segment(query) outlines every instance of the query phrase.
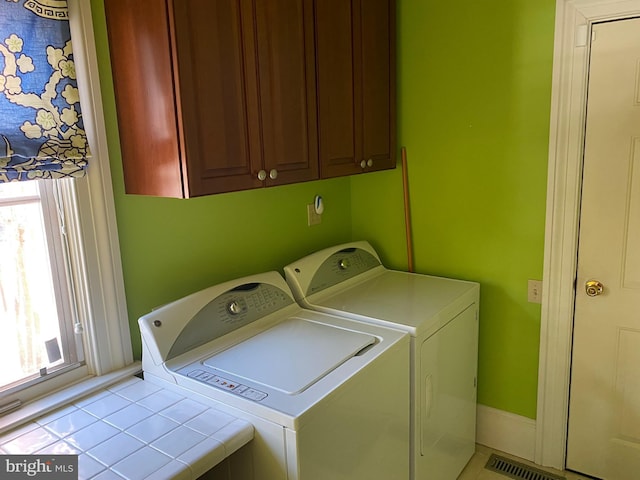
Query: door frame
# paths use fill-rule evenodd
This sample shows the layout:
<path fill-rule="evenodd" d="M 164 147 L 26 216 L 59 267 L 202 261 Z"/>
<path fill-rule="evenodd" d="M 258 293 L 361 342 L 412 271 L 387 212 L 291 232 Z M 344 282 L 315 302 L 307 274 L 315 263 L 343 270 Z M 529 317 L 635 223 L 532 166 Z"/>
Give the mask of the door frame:
<path fill-rule="evenodd" d="M 566 458 L 568 408 L 576 274 L 585 123 L 591 27 L 595 22 L 640 16 L 640 0 L 557 0 L 555 30 L 550 129 L 545 238 L 538 386 L 535 454 L 534 459 L 537 464 L 564 469 Z"/>

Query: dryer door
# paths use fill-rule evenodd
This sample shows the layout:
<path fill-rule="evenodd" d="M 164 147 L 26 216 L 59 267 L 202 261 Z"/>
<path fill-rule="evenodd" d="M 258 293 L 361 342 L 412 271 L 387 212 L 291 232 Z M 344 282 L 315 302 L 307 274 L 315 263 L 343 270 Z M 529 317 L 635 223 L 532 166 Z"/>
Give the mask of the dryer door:
<path fill-rule="evenodd" d="M 420 348 L 419 391 L 417 418 L 419 429 L 419 436 L 416 440 L 416 446 L 419 450 L 416 455 L 416 478 L 456 478 L 463 469 L 475 450 L 477 348 L 478 330 L 475 304 L 474 303 L 421 344 Z"/>

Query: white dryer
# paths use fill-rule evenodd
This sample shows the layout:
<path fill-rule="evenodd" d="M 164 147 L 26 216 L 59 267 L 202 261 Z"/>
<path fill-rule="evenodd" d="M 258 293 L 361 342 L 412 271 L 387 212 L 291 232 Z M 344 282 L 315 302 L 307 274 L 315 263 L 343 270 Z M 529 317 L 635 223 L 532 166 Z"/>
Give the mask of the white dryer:
<path fill-rule="evenodd" d="M 144 380 L 189 393 L 199 400 L 252 423 L 255 429 L 254 440 L 242 449 L 252 464 L 231 473 L 233 479 L 286 480 L 383 480 L 408 478 L 410 423 L 408 410 L 410 391 L 409 369 L 410 339 L 404 332 L 301 308 L 295 301 L 284 279 L 275 271 L 222 283 L 162 307 L 140 318 L 139 323 L 142 335 Z"/>
<path fill-rule="evenodd" d="M 411 348 L 411 480 L 455 480 L 475 451 L 479 287 L 478 283 L 390 270 L 384 267 L 375 251 L 368 242 L 360 241 L 336 246 L 311 254 L 285 267 L 285 275 L 297 301 L 307 308 L 327 313 L 342 315 L 359 321 L 396 328 L 409 333 L 412 337 Z"/>

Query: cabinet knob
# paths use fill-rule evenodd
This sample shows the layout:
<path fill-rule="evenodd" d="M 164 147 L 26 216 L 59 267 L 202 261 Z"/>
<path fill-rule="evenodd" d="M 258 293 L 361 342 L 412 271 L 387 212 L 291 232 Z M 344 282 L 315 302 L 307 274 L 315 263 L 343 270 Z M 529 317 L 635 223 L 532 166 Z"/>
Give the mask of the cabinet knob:
<path fill-rule="evenodd" d="M 275 180 L 277 178 L 278 174 L 277 170 L 276 169 L 272 169 L 271 171 L 270 169 L 269 175 L 270 179 Z"/>
<path fill-rule="evenodd" d="M 367 165 L 368 167 L 372 167 L 374 163 L 373 160 L 374 159 L 368 159 L 367 161 Z"/>
<path fill-rule="evenodd" d="M 267 175 L 266 171 L 264 170 L 260 170 L 257 175 L 257 176 L 260 181 L 264 181 L 266 179 Z"/>
<path fill-rule="evenodd" d="M 361 168 L 364 169 L 366 167 L 366 163 L 365 160 L 362 160 L 360 163 Z"/>

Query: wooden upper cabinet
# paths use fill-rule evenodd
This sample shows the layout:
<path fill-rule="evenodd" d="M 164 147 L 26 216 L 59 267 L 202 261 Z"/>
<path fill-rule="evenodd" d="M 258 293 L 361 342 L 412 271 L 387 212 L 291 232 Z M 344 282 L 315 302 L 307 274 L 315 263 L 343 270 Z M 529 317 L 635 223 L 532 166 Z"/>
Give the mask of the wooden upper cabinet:
<path fill-rule="evenodd" d="M 395 0 L 105 0 L 105 7 L 125 180 L 125 192 L 130 193 L 184 198 L 345 175 L 395 166 Z M 361 161 L 373 163 L 362 169 Z"/>
<path fill-rule="evenodd" d="M 395 0 L 317 0 L 316 5 L 316 58 L 318 85 L 319 152 L 321 173 L 323 178 L 394 168 L 396 163 L 395 80 Z"/>
<path fill-rule="evenodd" d="M 126 192 L 159 196 L 190 197 L 316 179 L 318 175 L 313 18 L 312 0 L 105 0 L 105 5 L 123 160 Z"/>

